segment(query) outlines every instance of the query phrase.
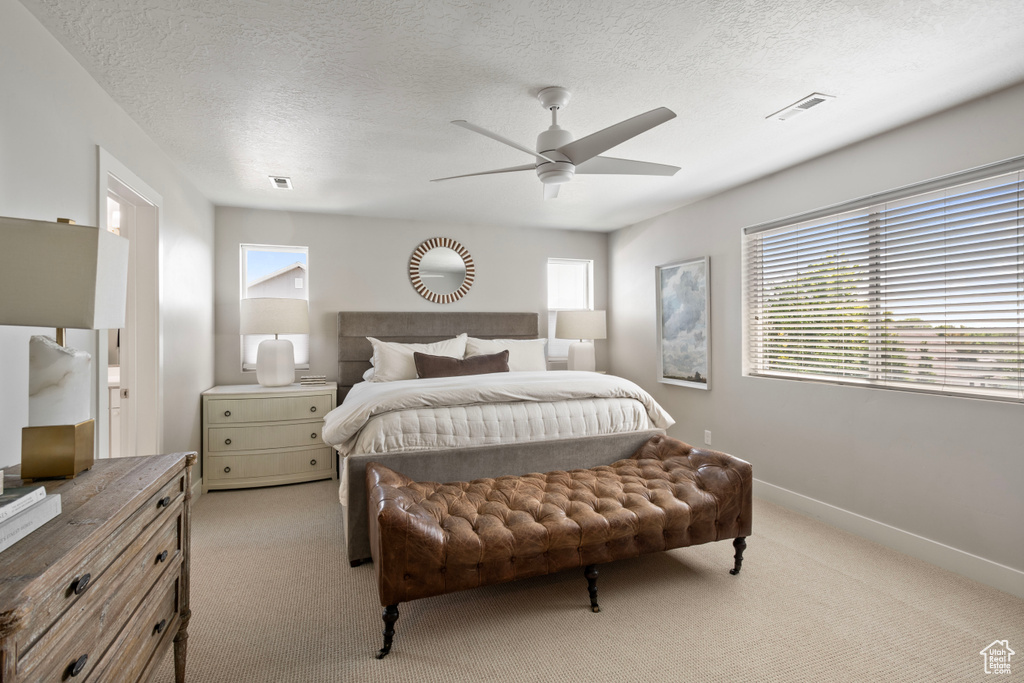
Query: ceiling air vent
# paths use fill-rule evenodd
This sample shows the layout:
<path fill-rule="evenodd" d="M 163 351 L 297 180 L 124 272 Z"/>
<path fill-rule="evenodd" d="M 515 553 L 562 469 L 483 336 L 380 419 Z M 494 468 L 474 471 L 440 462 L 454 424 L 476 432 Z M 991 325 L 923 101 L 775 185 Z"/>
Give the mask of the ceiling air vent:
<path fill-rule="evenodd" d="M 270 179 L 273 186 L 278 189 L 290 190 L 293 189 L 291 181 L 289 177 L 275 176 L 270 176 Z"/>
<path fill-rule="evenodd" d="M 812 94 L 766 117 L 768 119 L 786 120 L 836 98 L 834 96 L 818 93 L 812 93 Z"/>

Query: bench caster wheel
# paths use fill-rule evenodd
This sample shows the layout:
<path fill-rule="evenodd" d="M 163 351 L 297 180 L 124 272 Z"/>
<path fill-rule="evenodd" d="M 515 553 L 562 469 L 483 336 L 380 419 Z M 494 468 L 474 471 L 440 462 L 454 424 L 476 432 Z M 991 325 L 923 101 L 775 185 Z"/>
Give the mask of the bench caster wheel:
<path fill-rule="evenodd" d="M 385 606 L 382 616 L 385 626 L 385 630 L 383 631 L 384 641 L 382 649 L 376 655 L 376 659 L 382 659 L 390 652 L 392 645 L 395 632 L 394 627 L 399 615 L 397 604 Z"/>
<path fill-rule="evenodd" d="M 733 543 L 736 552 L 734 556 L 735 563 L 734 568 L 729 571 L 730 575 L 737 575 L 740 571 L 743 558 L 743 553 L 746 547 L 745 537 L 737 537 Z"/>
<path fill-rule="evenodd" d="M 598 575 L 598 571 L 595 565 L 587 565 L 584 570 L 584 575 L 588 581 L 588 588 L 590 599 L 592 612 L 597 613 L 601 612 L 597 600 L 597 589 L 596 582 Z"/>

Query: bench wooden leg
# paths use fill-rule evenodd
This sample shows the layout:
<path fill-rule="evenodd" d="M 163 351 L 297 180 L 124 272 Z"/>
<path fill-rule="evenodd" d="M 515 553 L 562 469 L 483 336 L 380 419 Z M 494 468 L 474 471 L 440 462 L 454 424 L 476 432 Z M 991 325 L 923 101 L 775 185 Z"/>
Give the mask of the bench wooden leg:
<path fill-rule="evenodd" d="M 395 632 L 394 626 L 399 616 L 399 613 L 397 604 L 393 604 L 385 607 L 382 616 L 385 626 L 383 633 L 384 639 L 383 647 L 376 656 L 377 659 L 381 659 L 389 653 L 392 645 Z"/>
<path fill-rule="evenodd" d="M 730 570 L 730 575 L 737 575 L 740 571 L 743 557 L 743 553 L 746 547 L 745 537 L 738 537 L 734 540 L 733 544 L 736 551 L 734 557 L 735 563 L 734 568 Z"/>
<path fill-rule="evenodd" d="M 584 570 L 584 575 L 588 581 L 588 588 L 590 599 L 592 612 L 597 613 L 601 611 L 597 601 L 597 587 L 596 583 L 598 575 L 598 571 L 595 565 L 587 565 Z"/>

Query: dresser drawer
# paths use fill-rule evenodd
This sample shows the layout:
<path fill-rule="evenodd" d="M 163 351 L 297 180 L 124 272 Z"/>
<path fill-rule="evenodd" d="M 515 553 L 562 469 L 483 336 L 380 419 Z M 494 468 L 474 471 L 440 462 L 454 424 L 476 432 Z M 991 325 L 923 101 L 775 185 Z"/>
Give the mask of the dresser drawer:
<path fill-rule="evenodd" d="M 262 426 L 209 428 L 209 453 L 260 450 L 323 445 L 321 434 L 323 423 L 319 420 L 310 422 Z"/>
<path fill-rule="evenodd" d="M 313 473 L 320 472 L 333 473 L 333 449 L 326 447 L 284 454 L 219 455 L 207 457 L 204 464 L 206 468 L 204 475 L 212 481 L 253 478 L 302 473 Z"/>
<path fill-rule="evenodd" d="M 221 399 L 208 399 L 207 404 L 207 424 L 226 424 L 248 422 L 265 422 L 297 420 L 323 416 L 332 409 L 333 401 L 330 393 L 312 396 Z"/>
<path fill-rule="evenodd" d="M 168 482 L 142 505 L 101 544 L 57 580 L 53 589 L 41 596 L 26 616 L 24 626 L 18 633 L 19 662 L 29 662 L 40 655 L 32 653 L 41 637 L 54 632 L 58 623 L 71 615 L 77 615 L 88 609 L 87 603 L 79 604 L 109 590 L 109 585 L 118 581 L 118 577 L 169 523 L 180 518 L 184 498 L 185 478 L 183 472 Z M 174 554 L 181 544 L 178 538 L 168 555 Z M 175 535 L 181 531 L 175 526 Z"/>
<path fill-rule="evenodd" d="M 179 600 L 179 576 L 169 571 L 147 596 L 139 609 L 118 636 L 86 680 L 90 683 L 134 683 L 139 680 L 156 652 L 165 649 L 160 646 L 173 639 L 178 628 L 180 619 Z"/>
<path fill-rule="evenodd" d="M 67 610 L 19 661 L 19 673 L 26 680 L 60 680 L 71 664 L 84 655 L 87 659 L 79 676 L 81 681 L 139 606 L 140 596 L 146 595 L 168 569 L 174 574 L 180 570 L 181 518 L 181 506 L 140 550 L 129 555 L 126 551 L 95 584 L 90 584 L 71 609 Z"/>

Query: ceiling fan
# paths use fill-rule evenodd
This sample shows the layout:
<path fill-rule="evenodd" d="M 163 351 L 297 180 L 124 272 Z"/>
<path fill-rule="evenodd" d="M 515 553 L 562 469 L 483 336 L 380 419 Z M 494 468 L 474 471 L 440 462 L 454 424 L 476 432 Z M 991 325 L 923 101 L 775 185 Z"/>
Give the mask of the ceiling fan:
<path fill-rule="evenodd" d="M 483 135 L 535 157 L 536 163 L 481 172 L 436 179 L 432 182 L 475 176 L 535 170 L 543 185 L 545 199 L 557 198 L 560 185 L 571 181 L 575 174 L 607 174 L 673 176 L 680 167 L 654 163 L 600 156 L 604 152 L 640 134 L 672 119 L 677 115 L 666 107 L 660 107 L 608 127 L 585 137 L 575 140 L 570 132 L 560 127 L 557 122 L 557 112 L 566 106 L 571 95 L 565 88 L 555 86 L 542 89 L 537 96 L 543 107 L 552 113 L 552 125 L 537 136 L 536 151 L 464 120 L 451 121 L 456 125 Z"/>

